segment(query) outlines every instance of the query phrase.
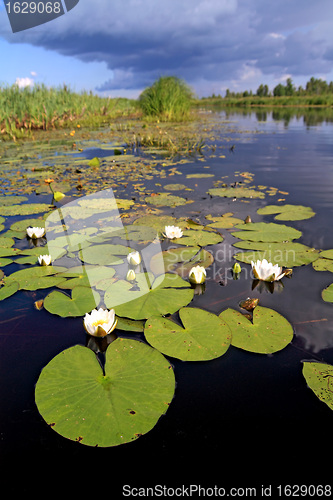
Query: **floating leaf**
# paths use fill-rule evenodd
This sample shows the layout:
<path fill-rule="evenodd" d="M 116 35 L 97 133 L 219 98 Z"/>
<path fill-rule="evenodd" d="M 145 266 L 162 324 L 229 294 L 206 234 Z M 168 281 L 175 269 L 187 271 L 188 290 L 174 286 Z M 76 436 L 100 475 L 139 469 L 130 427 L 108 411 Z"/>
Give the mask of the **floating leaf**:
<path fill-rule="evenodd" d="M 188 189 L 186 188 L 188 187 L 183 184 L 168 184 L 163 186 L 163 188 L 167 190 L 174 191 Z"/>
<path fill-rule="evenodd" d="M 202 173 L 198 173 L 194 174 L 188 174 L 187 173 L 186 178 L 205 178 L 214 177 L 214 174 Z"/>
<path fill-rule="evenodd" d="M 139 285 L 135 286 L 125 280 L 120 280 L 111 285 L 105 292 L 104 298 L 104 302 L 107 308 L 114 308 L 117 316 L 125 317 L 137 320 L 146 319 L 151 316 L 158 314 L 164 315 L 173 313 L 177 311 L 182 307 L 187 305 L 192 300 L 194 293 L 193 289 L 188 289 L 191 285 L 175 274 L 165 274 L 155 279 L 150 275 L 144 274 L 144 276 L 136 275 Z"/>
<path fill-rule="evenodd" d="M 23 231 L 26 235 L 26 228 L 30 226 L 31 227 L 40 227 L 44 228 L 45 226 L 45 220 L 37 218 L 27 218 L 29 219 L 25 219 L 18 221 L 17 221 L 12 224 L 11 223 L 10 229 L 16 231 Z"/>
<path fill-rule="evenodd" d="M 224 354 L 227 350 L 230 344 L 231 332 L 229 328 L 223 320 L 214 314 L 198 308 L 192 308 L 189 307 L 180 309 L 179 314 L 183 327 L 174 322 L 173 320 L 157 316 L 150 317 L 146 322 L 144 331 L 147 341 L 154 347 L 166 355 L 188 361 L 208 360 L 216 358 Z"/>
<path fill-rule="evenodd" d="M 131 248 L 121 245 L 103 244 L 98 245 L 92 245 L 88 247 L 81 250 L 79 254 L 82 261 L 89 264 L 108 265 L 117 265 L 123 263 L 123 259 L 118 257 L 119 255 L 126 256 L 133 250 Z"/>
<path fill-rule="evenodd" d="M 319 253 L 319 258 L 313 264 L 313 268 L 318 271 L 328 271 L 333 272 L 333 249 L 328 249 L 330 250 L 326 250 Z"/>
<path fill-rule="evenodd" d="M 100 294 L 88 287 L 82 286 L 78 286 L 72 289 L 71 297 L 64 293 L 57 291 L 53 291 L 47 295 L 44 301 L 44 308 L 51 313 L 64 317 L 84 316 L 85 312 L 90 312 L 99 305 L 100 299 Z"/>
<path fill-rule="evenodd" d="M 6 216 L 26 215 L 39 213 L 44 212 L 48 212 L 53 207 L 49 205 L 41 203 L 37 204 L 32 203 L 30 204 L 15 205 L 5 206 L 0 206 L 0 214 Z"/>
<path fill-rule="evenodd" d="M 235 198 L 233 197 L 240 198 L 264 198 L 265 194 L 261 191 L 257 191 L 246 187 L 238 187 L 234 188 L 228 187 L 223 187 L 219 188 L 211 188 L 208 192 L 211 196 L 228 197 Z"/>
<path fill-rule="evenodd" d="M 110 344 L 106 352 L 105 376 L 95 354 L 89 349 L 79 345 L 74 346 L 58 354 L 42 371 L 37 383 L 35 395 L 38 410 L 49 425 L 62 436 L 89 446 L 109 447 L 129 442 L 146 433 L 154 427 L 159 419 L 167 410 L 173 398 L 175 387 L 175 377 L 171 366 L 161 353 L 139 341 L 118 338 Z"/>
<path fill-rule="evenodd" d="M 305 361 L 303 364 L 303 375 L 309 387 L 321 401 L 327 404 L 329 408 L 333 410 L 333 366 L 325 363 L 314 362 Z"/>
<path fill-rule="evenodd" d="M 208 227 L 216 228 L 220 229 L 233 227 L 237 224 L 243 224 L 243 220 L 233 217 L 233 213 L 227 213 L 220 217 L 214 217 L 210 215 L 205 216 L 206 219 L 214 221 L 212 223 L 208 224 Z"/>
<path fill-rule="evenodd" d="M 301 237 L 302 233 L 292 227 L 281 224 L 259 222 L 261 223 L 252 223 L 234 226 L 238 229 L 242 229 L 242 231 L 233 232 L 232 235 L 240 239 L 245 240 L 267 242 L 277 242 L 290 241 Z"/>
<path fill-rule="evenodd" d="M 19 283 L 17 282 L 12 282 L 8 284 L 6 284 L 0 288 L 0 300 L 3 300 L 14 294 L 19 288 Z"/>
<path fill-rule="evenodd" d="M 184 230 L 181 238 L 171 240 L 173 243 L 182 245 L 191 246 L 197 246 L 204 247 L 204 246 L 217 244 L 223 241 L 223 237 L 219 234 L 211 231 L 203 230 L 190 230 Z"/>
<path fill-rule="evenodd" d="M 65 270 L 65 268 L 56 267 L 50 266 L 41 266 L 37 267 L 30 267 L 26 269 L 22 269 L 13 273 L 4 280 L 7 285 L 13 282 L 17 282 L 19 285 L 19 289 L 30 290 L 45 289 L 56 285 L 62 281 L 62 279 L 54 276 L 57 272 Z"/>
<path fill-rule="evenodd" d="M 309 207 L 304 206 L 300 205 L 293 205 L 288 204 L 284 205 L 268 205 L 264 207 L 257 210 L 257 214 L 264 215 L 279 214 L 275 216 L 275 220 L 301 220 L 308 219 L 314 216 L 315 212 Z"/>
<path fill-rule="evenodd" d="M 232 333 L 232 339 L 231 344 L 236 347 L 249 351 L 259 353 L 272 353 L 280 350 L 287 346 L 291 341 L 293 336 L 293 329 L 291 325 L 282 315 L 271 309 L 259 306 L 253 310 L 253 318 L 252 322 L 243 314 L 235 310 L 228 308 L 219 315 L 229 326 Z"/>
<path fill-rule="evenodd" d="M 145 200 L 148 203 L 159 206 L 168 206 L 173 207 L 187 204 L 193 202 L 193 200 L 188 200 L 184 198 L 173 195 L 169 193 L 159 193 L 154 195 L 146 197 Z"/>
<path fill-rule="evenodd" d="M 157 275 L 167 272 L 175 272 L 182 277 L 187 277 L 190 269 L 194 266 L 199 265 L 203 267 L 208 267 L 213 263 L 214 259 L 212 254 L 206 250 L 198 247 L 189 247 L 185 248 L 173 248 L 162 252 L 162 261 L 159 254 L 157 254 L 150 260 L 150 269 Z"/>
<path fill-rule="evenodd" d="M 69 269 L 68 271 L 58 274 L 57 276 L 63 279 L 57 286 L 63 289 L 72 289 L 77 286 L 87 286 L 94 287 L 100 290 L 105 290 L 113 281 L 112 279 L 115 273 L 115 269 L 104 266 L 85 266 L 81 268 L 76 269 Z"/>
<path fill-rule="evenodd" d="M 278 264 L 289 268 L 308 264 L 316 260 L 319 254 L 317 250 L 298 243 L 291 242 L 281 243 L 268 243 L 262 242 L 242 241 L 234 244 L 237 248 L 256 249 L 251 252 L 242 252 L 235 254 L 235 258 L 241 262 L 250 263 L 253 261 L 266 259 L 273 264 Z"/>
<path fill-rule="evenodd" d="M 322 291 L 321 295 L 324 301 L 327 302 L 333 302 L 333 283 L 326 288 Z"/>

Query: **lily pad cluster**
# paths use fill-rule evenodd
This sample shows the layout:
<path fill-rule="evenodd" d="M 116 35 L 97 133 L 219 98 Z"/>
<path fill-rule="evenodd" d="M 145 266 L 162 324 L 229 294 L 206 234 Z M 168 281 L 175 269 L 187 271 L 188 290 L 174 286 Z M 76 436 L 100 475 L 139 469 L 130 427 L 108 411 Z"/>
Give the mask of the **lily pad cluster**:
<path fill-rule="evenodd" d="M 170 215 L 148 213 L 123 226 L 119 213 L 131 210 L 134 201 L 123 198 L 107 199 L 93 196 L 79 199 L 75 206 L 63 206 L 58 209 L 46 204 L 19 204 L 13 200 L 3 203 L 0 213 L 2 223 L 12 215 L 35 216 L 13 222 L 0 238 L 0 266 L 17 263 L 21 268 L 1 277 L 0 300 L 4 300 L 21 290 L 45 290 L 42 305 L 47 312 L 66 318 L 79 318 L 99 307 L 114 310 L 117 318 L 116 329 L 107 336 L 104 364 L 100 362 L 93 349 L 77 345 L 58 353 L 42 371 L 36 386 L 36 402 L 39 410 L 50 427 L 63 436 L 90 446 L 114 446 L 132 441 L 153 428 L 172 402 L 175 389 L 175 375 L 168 357 L 190 362 L 197 361 L 206 362 L 223 356 L 232 347 L 261 355 L 275 353 L 288 346 L 293 337 L 293 328 L 290 322 L 278 312 L 250 300 L 254 307 L 239 310 L 230 307 L 216 314 L 191 304 L 197 287 L 190 282 L 189 275 L 193 266 L 200 266 L 205 280 L 207 270 L 214 262 L 214 246 L 223 244 L 225 231 L 235 239 L 234 247 L 245 251 L 235 253 L 235 259 L 247 265 L 254 261 L 266 259 L 273 264 L 289 268 L 312 263 L 314 269 L 333 272 L 333 250 L 320 251 L 295 241 L 302 236 L 301 230 L 276 222 L 246 222 L 230 213 L 206 216 L 206 224 Z M 315 215 L 309 207 L 273 205 L 258 209 L 258 216 L 274 216 L 278 220 L 303 220 Z M 237 196 L 263 198 L 264 189 L 243 187 L 210 189 L 211 196 L 226 196 L 237 190 Z M 160 206 L 182 206 L 192 201 L 167 193 L 146 197 L 147 204 Z M 24 241 L 27 226 L 46 227 L 46 234 L 34 242 L 29 241 L 30 248 L 14 248 L 15 240 Z M 316 371 L 315 392 L 320 384 L 330 382 L 331 375 Z M 53 259 L 51 265 L 39 266 L 38 256 L 49 253 Z M 322 292 L 324 300 L 333 302 L 333 284 Z M 134 252 L 143 257 L 133 263 L 128 275 L 128 256 Z M 177 226 L 176 238 L 168 239 L 166 226 Z M 142 336 L 141 340 L 122 338 L 128 332 L 136 332 Z M 100 168 L 101 162 L 93 162 L 87 167 Z"/>

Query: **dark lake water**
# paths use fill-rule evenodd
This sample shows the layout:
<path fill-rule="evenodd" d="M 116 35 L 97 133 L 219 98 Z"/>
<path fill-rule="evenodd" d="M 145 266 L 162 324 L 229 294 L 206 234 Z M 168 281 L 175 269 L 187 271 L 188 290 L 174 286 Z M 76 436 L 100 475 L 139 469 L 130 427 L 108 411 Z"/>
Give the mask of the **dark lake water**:
<path fill-rule="evenodd" d="M 1 359 L 0 456 L 3 481 L 12 471 L 15 477 L 10 483 L 12 490 L 31 492 L 42 490 L 46 496 L 55 491 L 92 492 L 96 495 L 122 495 L 124 485 L 135 487 L 153 487 L 158 484 L 173 487 L 194 484 L 209 487 L 256 487 L 259 499 L 262 486 L 285 484 L 332 484 L 331 461 L 333 413 L 324 403 L 320 402 L 307 386 L 302 374 L 302 360 L 316 360 L 333 364 L 333 306 L 321 299 L 320 292 L 333 281 L 333 275 L 328 272 L 316 272 L 311 265 L 295 268 L 292 279 L 285 281 L 281 293 L 251 290 L 251 281 L 244 272 L 238 280 L 228 279 L 228 270 L 232 262 L 231 254 L 225 251 L 225 260 L 218 263 L 225 273 L 225 287 L 219 284 L 213 269 L 208 270 L 206 293 L 194 298 L 193 304 L 219 314 L 226 307 L 236 307 L 239 301 L 249 296 L 260 298 L 260 305 L 273 308 L 286 317 L 294 327 L 294 341 L 283 350 L 272 355 L 253 354 L 231 347 L 223 357 L 207 362 L 183 362 L 171 358 L 177 381 L 175 397 L 166 414 L 151 431 L 134 442 L 113 448 L 89 448 L 64 439 L 47 426 L 37 411 L 34 401 L 34 388 L 41 370 L 53 356 L 69 346 L 84 342 L 81 320 L 65 321 L 55 315 L 51 326 L 48 312 L 28 311 L 32 292 L 22 292 L 1 303 L 0 325 Z M 188 173 L 213 173 L 218 177 L 228 176 L 228 182 L 239 179 L 235 172 L 252 172 L 254 185 L 274 186 L 289 195 L 278 195 L 289 203 L 309 206 L 317 213 L 313 219 L 286 223 L 302 231 L 301 243 L 323 250 L 333 248 L 333 125 L 323 120 L 312 125 L 301 115 L 286 118 L 272 113 L 222 113 L 214 115 L 211 142 L 217 145 L 216 150 L 176 168 L 185 174 L 176 179 L 194 189 L 196 204 L 168 210 L 176 216 L 188 215 L 203 222 L 206 214 L 233 212 L 242 219 L 250 214 L 254 221 L 273 221 L 273 216 L 258 216 L 255 210 L 268 203 L 274 203 L 277 198 L 249 202 L 208 196 L 206 192 L 211 186 L 211 179 L 185 179 Z M 231 245 L 235 240 L 228 232 L 222 245 Z"/>

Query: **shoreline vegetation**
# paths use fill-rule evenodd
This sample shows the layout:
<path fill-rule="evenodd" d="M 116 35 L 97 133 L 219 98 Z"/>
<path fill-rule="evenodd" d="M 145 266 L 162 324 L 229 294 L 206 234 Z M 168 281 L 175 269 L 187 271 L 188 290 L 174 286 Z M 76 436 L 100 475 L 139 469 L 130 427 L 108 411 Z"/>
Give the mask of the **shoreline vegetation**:
<path fill-rule="evenodd" d="M 333 108 L 333 82 L 328 83 L 320 79 L 311 78 L 304 89 L 300 86 L 297 90 L 290 78 L 285 85 L 279 84 L 270 92 L 267 85 L 261 84 L 254 95 L 251 90 L 238 93 L 227 91 L 225 97 L 213 95 L 209 97 L 197 98 L 185 81 L 173 76 L 161 77 L 141 93 L 138 99 L 100 97 L 90 92 L 76 93 L 67 86 L 52 88 L 36 84 L 32 87 L 20 88 L 16 85 L 0 87 L 0 142 L 28 138 L 33 139 L 36 131 L 47 131 L 60 129 L 97 128 L 112 124 L 123 119 L 143 121 L 143 126 L 153 123 L 158 124 L 163 122 L 178 123 L 191 121 L 200 109 L 211 108 L 252 108 L 270 109 L 279 108 Z"/>

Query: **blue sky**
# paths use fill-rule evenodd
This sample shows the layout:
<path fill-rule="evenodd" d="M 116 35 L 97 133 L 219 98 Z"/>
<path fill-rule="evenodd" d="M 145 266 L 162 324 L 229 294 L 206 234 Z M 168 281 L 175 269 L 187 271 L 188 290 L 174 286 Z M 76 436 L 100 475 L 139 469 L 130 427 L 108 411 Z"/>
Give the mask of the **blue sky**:
<path fill-rule="evenodd" d="M 37 82 L 50 86 L 66 84 L 76 91 L 87 90 L 103 95 L 135 97 L 161 75 L 176 75 L 185 79 L 199 96 L 224 93 L 227 88 L 234 91 L 251 90 L 256 91 L 260 83 L 267 83 L 270 89 L 290 76 L 296 85 L 304 85 L 311 76 L 333 81 L 333 0 L 276 0 L 272 2 L 265 0 L 81 0 L 79 4 L 65 15 L 38 27 L 13 34 L 3 5 L 0 1 L 0 84 Z"/>

